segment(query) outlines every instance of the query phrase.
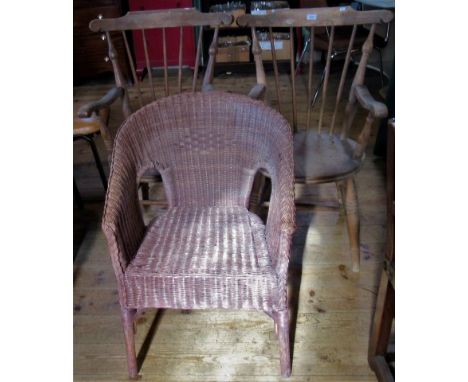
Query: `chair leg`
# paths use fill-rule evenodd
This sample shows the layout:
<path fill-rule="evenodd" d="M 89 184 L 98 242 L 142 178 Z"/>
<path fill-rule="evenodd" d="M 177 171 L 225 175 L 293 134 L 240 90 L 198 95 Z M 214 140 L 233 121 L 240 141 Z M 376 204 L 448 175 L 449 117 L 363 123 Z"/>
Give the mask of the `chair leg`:
<path fill-rule="evenodd" d="M 97 148 L 93 139 L 89 136 L 76 136 L 78 137 L 74 137 L 74 140 L 82 139 L 86 141 L 90 146 L 94 157 L 95 163 L 97 168 L 105 191 L 107 191 L 107 180 L 99 155 Z"/>
<path fill-rule="evenodd" d="M 275 319 L 275 330 L 278 337 L 279 344 L 280 350 L 280 361 L 281 373 L 282 377 L 289 377 L 291 374 L 290 341 L 289 343 L 289 311 L 288 309 L 274 313 Z"/>
<path fill-rule="evenodd" d="M 344 185 L 339 187 L 342 193 L 342 197 L 345 208 L 348 233 L 351 249 L 351 254 L 352 268 L 353 272 L 359 272 L 360 266 L 360 231 L 359 208 L 354 176 L 343 181 Z"/>
<path fill-rule="evenodd" d="M 83 201 L 81 197 L 81 195 L 75 181 L 75 179 L 73 179 L 73 194 L 78 207 L 80 210 L 84 209 L 84 206 Z"/>
<path fill-rule="evenodd" d="M 345 183 L 342 181 L 341 181 L 334 183 L 336 184 L 337 194 L 339 206 L 340 207 L 344 208 L 345 202 L 344 204 L 345 198 L 345 191 L 344 193 L 345 187 Z"/>
<path fill-rule="evenodd" d="M 121 308 L 121 315 L 124 334 L 127 355 L 128 373 L 130 378 L 135 379 L 138 377 L 138 370 L 137 359 L 135 349 L 135 340 L 134 336 L 135 332 L 134 323 L 134 318 L 136 313 L 136 309 L 129 309 Z"/>
<path fill-rule="evenodd" d="M 88 137 L 87 138 L 92 150 L 96 165 L 105 191 L 107 191 L 107 180 L 97 149 L 93 139 Z"/>

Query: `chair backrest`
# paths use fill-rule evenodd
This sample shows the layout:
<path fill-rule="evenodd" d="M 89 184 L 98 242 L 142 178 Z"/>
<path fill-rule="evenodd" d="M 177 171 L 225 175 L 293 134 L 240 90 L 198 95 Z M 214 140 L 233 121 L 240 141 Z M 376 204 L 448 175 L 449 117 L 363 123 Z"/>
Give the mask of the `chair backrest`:
<path fill-rule="evenodd" d="M 214 91 L 202 93 L 184 93 L 163 98 L 144 107 L 131 115 L 121 127 L 115 139 L 113 163 L 134 163 L 136 175 L 153 168 L 158 170 L 162 176 L 167 198 L 170 206 L 238 206 L 247 207 L 254 177 L 258 169 L 264 169 L 271 175 L 273 187 L 277 187 L 279 167 L 284 161 L 292 170 L 292 144 L 290 126 L 283 116 L 260 101 L 256 101 L 244 95 Z"/>
<path fill-rule="evenodd" d="M 297 131 L 298 121 L 296 90 L 294 48 L 294 28 L 310 27 L 310 36 L 309 63 L 307 83 L 307 111 L 303 115 L 307 117 L 305 123 L 307 130 L 310 126 L 311 112 L 313 98 L 312 92 L 314 61 L 313 57 L 315 28 L 330 27 L 330 35 L 326 59 L 318 120 L 318 131 L 322 132 L 325 128 L 324 112 L 328 94 L 330 70 L 335 30 L 339 28 L 352 26 L 338 87 L 335 96 L 334 108 L 328 128 L 330 134 L 335 134 L 335 127 L 337 114 L 344 91 L 347 74 L 352 55 L 358 52 L 362 52 L 358 66 L 351 85 L 340 137 L 345 138 L 353 121 L 356 111 L 355 106 L 356 100 L 355 87 L 364 84 L 365 71 L 369 56 L 373 48 L 373 40 L 376 24 L 391 22 L 394 13 L 386 10 L 364 11 L 357 11 L 348 6 L 338 7 L 291 9 L 282 9 L 267 15 L 241 15 L 237 20 L 238 25 L 242 27 L 250 27 L 252 32 L 252 51 L 255 59 L 257 82 L 256 88 L 266 87 L 267 83 L 261 55 L 261 50 L 257 36 L 257 28 L 266 28 L 269 32 L 274 73 L 277 103 L 280 113 L 282 106 L 280 92 L 278 66 L 272 32 L 273 27 L 288 27 L 291 41 L 290 62 L 292 110 L 292 124 L 295 133 Z M 359 50 L 356 46 L 358 33 L 368 33 Z"/>
<path fill-rule="evenodd" d="M 192 8 L 187 9 L 175 9 L 152 11 L 142 11 L 130 12 L 119 18 L 97 19 L 90 21 L 90 30 L 103 33 L 102 38 L 107 40 L 108 46 L 108 57 L 112 64 L 116 85 L 125 89 L 122 106 L 124 116 L 128 117 L 131 113 L 130 98 L 128 94 L 128 81 L 124 77 L 117 58 L 117 53 L 113 43 L 111 33 L 122 33 L 126 53 L 138 102 L 138 106 L 132 105 L 134 109 L 142 106 L 149 101 L 154 101 L 158 93 L 166 96 L 170 95 L 168 68 L 168 49 L 178 49 L 178 65 L 177 92 L 182 92 L 182 74 L 184 42 L 184 37 L 193 39 L 198 34 L 191 90 L 193 92 L 196 88 L 202 50 L 203 32 L 204 28 L 214 28 L 213 38 L 209 50 L 209 55 L 202 86 L 208 89 L 213 78 L 219 26 L 232 24 L 232 15 L 224 13 L 202 13 Z M 132 54 L 127 33 L 129 31 L 133 31 L 136 45 L 143 46 L 145 67 L 148 73 L 149 90 L 143 83 L 138 77 L 135 67 L 136 58 Z M 151 70 L 153 60 L 150 53 L 156 49 L 149 49 L 149 47 L 161 48 L 163 53 L 164 93 L 155 90 L 156 81 Z M 168 47 L 166 33 L 169 28 L 175 28 L 178 32 L 177 44 Z M 159 41 L 151 41 L 149 37 L 157 39 Z"/>

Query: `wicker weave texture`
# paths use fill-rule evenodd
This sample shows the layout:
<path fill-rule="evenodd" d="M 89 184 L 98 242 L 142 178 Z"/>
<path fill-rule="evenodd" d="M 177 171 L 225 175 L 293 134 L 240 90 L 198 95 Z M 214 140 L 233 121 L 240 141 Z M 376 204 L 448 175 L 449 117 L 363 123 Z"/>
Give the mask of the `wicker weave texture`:
<path fill-rule="evenodd" d="M 126 285 L 132 286 L 138 284 L 138 289 L 131 287 L 127 289 L 127 304 L 132 307 L 147 306 L 175 307 L 183 309 L 212 307 L 223 308 L 244 308 L 269 309 L 271 305 L 271 296 L 278 293 L 277 279 L 268 254 L 264 233 L 264 226 L 259 218 L 242 207 L 174 207 L 164 215 L 152 223 L 136 256 L 127 269 L 125 275 Z M 172 299 L 173 294 L 179 296 L 177 300 Z"/>
<path fill-rule="evenodd" d="M 279 340 L 281 373 L 289 377 L 291 370 L 289 347 L 289 318 L 287 298 L 287 274 L 292 236 L 295 224 L 292 134 L 287 121 L 277 112 L 262 103 L 241 95 L 218 92 L 205 93 L 185 93 L 161 99 L 140 109 L 126 120 L 119 130 L 115 139 L 102 226 L 106 236 L 118 285 L 130 377 L 136 377 L 138 371 L 134 341 L 133 320 L 138 309 L 161 308 L 201 309 L 210 308 L 257 309 L 266 311 L 275 321 Z M 161 173 L 169 206 L 168 211 L 145 227 L 138 199 L 137 179 L 147 170 L 156 170 Z M 254 177 L 259 170 L 267 172 L 271 178 L 272 189 L 266 226 L 247 207 Z"/>
<path fill-rule="evenodd" d="M 123 308 L 169 307 L 176 308 L 254 308 L 272 312 L 287 308 L 286 281 L 291 239 L 294 227 L 294 206 L 292 138 L 288 123 L 280 114 L 258 101 L 254 101 L 245 96 L 219 92 L 204 93 L 186 93 L 162 99 L 144 107 L 129 117 L 121 127 L 115 139 L 110 178 L 103 219 L 103 228 L 107 238 L 111 257 L 119 284 L 120 299 Z M 157 169 L 162 175 L 169 208 L 164 215 L 145 228 L 138 203 L 137 177 L 149 169 Z M 254 176 L 259 169 L 265 169 L 272 179 L 272 193 L 266 228 L 259 218 L 246 209 Z"/>

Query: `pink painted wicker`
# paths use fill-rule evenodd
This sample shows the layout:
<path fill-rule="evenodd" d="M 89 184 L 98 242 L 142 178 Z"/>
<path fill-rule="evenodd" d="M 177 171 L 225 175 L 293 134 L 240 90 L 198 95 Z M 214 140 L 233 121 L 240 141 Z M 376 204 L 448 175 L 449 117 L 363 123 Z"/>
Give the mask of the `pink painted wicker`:
<path fill-rule="evenodd" d="M 289 124 L 279 113 L 260 102 L 241 95 L 218 92 L 205 93 L 185 93 L 159 100 L 140 109 L 126 120 L 116 135 L 102 226 L 108 241 L 109 249 L 118 284 L 130 376 L 137 377 L 133 327 L 133 320 L 137 309 L 154 308 L 200 309 L 219 308 L 263 310 L 275 320 L 280 346 L 281 375 L 290 376 L 289 332 L 289 317 L 287 295 L 287 276 L 291 239 L 295 225 L 292 135 Z M 166 213 L 145 227 L 141 214 L 137 191 L 137 178 L 148 169 L 157 169 L 162 175 L 169 207 Z M 271 178 L 272 192 L 266 226 L 247 207 L 254 177 L 258 170 L 266 171 Z"/>

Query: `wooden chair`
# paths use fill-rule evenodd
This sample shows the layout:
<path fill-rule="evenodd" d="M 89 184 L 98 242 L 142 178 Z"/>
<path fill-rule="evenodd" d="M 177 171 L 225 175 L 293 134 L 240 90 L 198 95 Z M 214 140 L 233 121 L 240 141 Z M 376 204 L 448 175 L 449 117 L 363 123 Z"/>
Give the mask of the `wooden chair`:
<path fill-rule="evenodd" d="M 137 311 L 149 308 L 199 309 L 254 309 L 263 311 L 274 319 L 280 346 L 281 375 L 289 376 L 291 372 L 287 278 L 291 241 L 295 225 L 294 199 L 293 144 L 289 124 L 280 114 L 263 103 L 242 95 L 214 91 L 203 93 L 185 93 L 163 98 L 134 113 L 124 122 L 115 139 L 111 172 L 102 223 L 118 284 L 130 378 L 137 377 L 138 370 L 134 340 L 134 319 Z M 139 206 L 137 186 L 138 175 L 149 169 L 156 170 L 162 174 L 169 207 L 165 213 L 145 226 Z M 263 168 L 272 178 L 272 196 L 266 225 L 254 214 L 247 209 L 253 178 Z"/>
<path fill-rule="evenodd" d="M 387 107 L 373 98 L 364 83 L 367 61 L 372 48 L 376 23 L 389 22 L 393 16 L 391 12 L 385 10 L 360 12 L 348 7 L 320 8 L 280 10 L 268 15 L 243 15 L 236 20 L 241 27 L 250 27 L 252 32 L 252 50 L 255 59 L 257 83 L 248 94 L 252 97 L 259 98 L 264 96 L 267 84 L 261 56 L 261 51 L 256 34 L 256 28 L 268 28 L 270 35 L 273 27 L 289 27 L 291 39 L 293 43 L 293 28 L 302 27 L 310 27 L 311 43 L 311 57 L 314 47 L 315 27 L 330 27 L 330 33 L 321 98 L 320 109 L 316 129 L 311 129 L 313 69 L 314 65 L 312 57 L 309 61 L 307 88 L 307 107 L 304 125 L 299 131 L 298 126 L 294 50 L 292 42 L 290 59 L 292 115 L 294 133 L 295 177 L 297 183 L 308 184 L 315 184 L 335 182 L 341 195 L 347 217 L 347 224 L 351 248 L 352 270 L 358 272 L 360 265 L 359 213 L 355 182 L 355 176 L 362 164 L 374 120 L 386 117 Z M 325 121 L 324 112 L 327 102 L 331 57 L 335 31 L 342 26 L 352 26 L 349 42 L 338 87 L 333 104 L 334 108 L 330 120 Z M 345 86 L 357 29 L 361 25 L 369 25 L 369 31 L 362 48 L 362 54 L 351 85 L 342 120 L 341 129 L 337 128 L 342 98 L 345 92 Z M 367 110 L 368 114 L 357 140 L 349 139 L 348 134 L 354 121 L 358 105 Z M 272 52 L 276 100 L 279 112 L 284 109 L 280 98 L 278 69 L 274 45 L 272 41 Z"/>
<path fill-rule="evenodd" d="M 121 90 L 120 97 L 113 98 L 112 102 L 119 98 L 122 100 L 122 111 L 125 118 L 129 117 L 132 112 L 157 99 L 157 96 L 167 96 L 174 91 L 178 93 L 188 90 L 192 92 L 197 91 L 197 83 L 202 52 L 203 29 L 208 28 L 214 28 L 213 38 L 209 50 L 209 56 L 201 88 L 205 91 L 214 90 L 212 85 L 219 27 L 223 25 L 229 25 L 232 21 L 232 15 L 221 13 L 201 13 L 195 9 L 170 9 L 157 11 L 143 11 L 129 12 L 120 18 L 98 18 L 90 22 L 90 29 L 95 32 L 100 32 L 102 39 L 107 41 L 108 49 L 108 56 L 106 60 L 110 61 L 114 73 L 116 88 Z M 182 71 L 184 36 L 188 36 L 190 31 L 194 35 L 198 33 L 196 56 L 190 89 L 183 89 L 182 82 Z M 148 47 L 152 42 L 148 37 L 155 30 L 160 34 L 163 53 L 163 66 L 164 80 L 163 85 L 157 88 L 156 79 L 151 68 L 151 59 Z M 142 76 L 137 76 L 135 68 L 135 58 L 132 53 L 127 33 L 131 30 L 137 38 L 141 38 L 144 49 L 148 81 L 143 81 Z M 115 32 L 122 35 L 129 64 L 131 70 L 132 78 L 124 78 L 112 40 L 112 36 Z M 141 174 L 140 183 L 142 191 L 142 204 L 153 204 L 166 205 L 166 201 L 149 201 L 149 184 L 160 181 L 160 174 L 156 173 Z M 168 50 L 178 48 L 177 87 L 171 89 L 169 81 Z M 98 107 L 102 102 L 82 106 L 80 110 L 81 119 L 90 117 L 98 111 Z M 167 47 L 166 31 L 170 28 L 175 28 L 178 32 L 178 46 Z M 107 128 L 107 142 L 106 146 L 110 152 L 112 148 L 112 136 Z"/>
<path fill-rule="evenodd" d="M 369 344 L 368 362 L 370 366 L 374 371 L 380 382 L 393 382 L 394 378 L 392 373 L 386 360 L 388 345 L 392 330 L 393 321 L 395 317 L 395 120 L 393 119 L 388 122 L 387 157 L 387 244 L 383 270 L 382 270 L 376 304 Z"/>

